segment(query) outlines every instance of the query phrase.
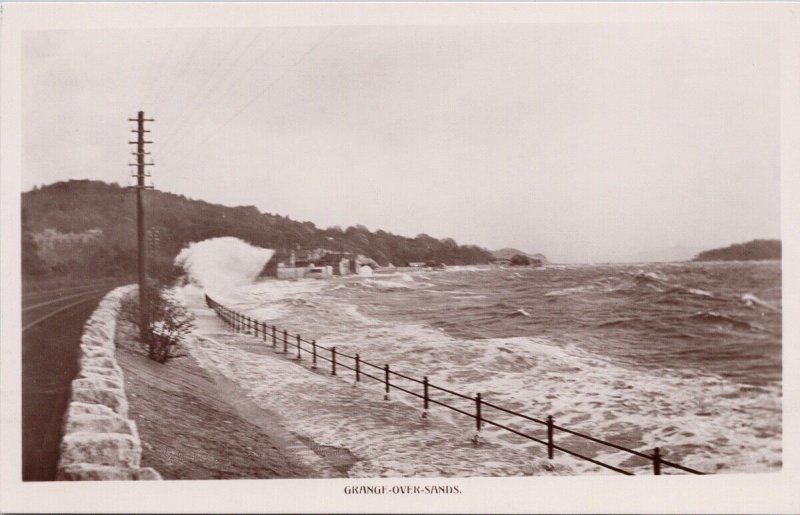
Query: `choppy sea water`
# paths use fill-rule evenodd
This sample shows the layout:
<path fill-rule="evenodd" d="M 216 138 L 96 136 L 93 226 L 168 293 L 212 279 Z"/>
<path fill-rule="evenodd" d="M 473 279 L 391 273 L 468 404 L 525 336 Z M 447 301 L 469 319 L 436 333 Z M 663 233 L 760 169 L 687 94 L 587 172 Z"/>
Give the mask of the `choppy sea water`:
<path fill-rule="evenodd" d="M 708 472 L 755 472 L 781 469 L 781 272 L 779 262 L 751 263 L 690 263 L 651 265 L 555 266 L 539 269 L 462 270 L 299 281 L 263 281 L 225 294 L 218 299 L 238 310 L 350 354 L 359 353 L 364 359 L 415 377 L 428 376 L 432 382 L 470 395 L 480 392 L 485 400 L 536 417 L 553 416 L 558 424 L 644 452 L 660 446 L 668 459 Z M 645 473 L 648 465 L 617 451 L 592 447 L 575 438 L 564 438 L 560 443 L 609 463 Z M 517 437 L 487 428 L 485 438 L 497 445 L 520 446 Z M 455 415 L 447 420 L 469 429 L 472 421 Z M 596 470 L 577 462 L 573 468 L 577 472 Z M 503 414 L 491 413 L 492 418 L 507 424 Z"/>

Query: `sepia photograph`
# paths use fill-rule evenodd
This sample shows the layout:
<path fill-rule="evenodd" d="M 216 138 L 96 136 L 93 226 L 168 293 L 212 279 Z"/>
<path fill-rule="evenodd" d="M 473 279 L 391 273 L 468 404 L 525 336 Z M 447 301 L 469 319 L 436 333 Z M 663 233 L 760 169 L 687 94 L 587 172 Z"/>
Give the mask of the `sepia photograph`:
<path fill-rule="evenodd" d="M 517 494 L 458 508 L 465 498 L 492 496 L 494 486 L 547 495 L 555 483 L 568 503 L 572 484 L 663 492 L 671 480 L 701 492 L 741 483 L 776 490 L 772 511 L 800 509 L 786 485 L 797 469 L 789 439 L 797 414 L 796 375 L 789 360 L 787 268 L 792 227 L 785 219 L 798 162 L 787 168 L 787 134 L 797 135 L 797 100 L 784 100 L 797 82 L 797 24 L 779 21 L 798 6 L 728 9 L 629 6 L 591 11 L 592 6 L 483 4 L 277 4 L 67 5 L 3 6 L 3 166 L 3 444 L 14 457 L 14 491 L 81 492 L 80 481 L 129 493 L 161 491 L 163 480 L 185 492 L 218 492 L 208 509 L 341 511 L 558 509 Z M 225 503 L 226 486 L 310 497 L 322 487 L 336 494 L 249 506 Z M 680 502 L 649 508 L 644 504 L 603 505 L 605 510 L 679 511 Z M 591 511 L 591 501 L 559 508 Z M 73 510 L 90 509 L 73 498 Z"/>

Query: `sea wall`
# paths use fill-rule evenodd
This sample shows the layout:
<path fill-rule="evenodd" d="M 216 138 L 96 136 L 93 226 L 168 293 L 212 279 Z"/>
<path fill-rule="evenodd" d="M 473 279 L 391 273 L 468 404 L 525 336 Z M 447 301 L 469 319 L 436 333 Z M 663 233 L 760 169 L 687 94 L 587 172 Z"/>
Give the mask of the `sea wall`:
<path fill-rule="evenodd" d="M 137 289 L 134 284 L 117 288 L 106 295 L 86 323 L 81 340 L 79 359 L 79 371 L 71 386 L 70 402 L 64 417 L 60 455 L 56 480 L 139 480 L 162 479 L 153 468 L 140 468 L 141 454 L 141 444 L 135 422 L 128 417 L 128 403 L 124 388 L 123 374 L 115 358 L 115 334 L 119 307 L 122 299 Z"/>

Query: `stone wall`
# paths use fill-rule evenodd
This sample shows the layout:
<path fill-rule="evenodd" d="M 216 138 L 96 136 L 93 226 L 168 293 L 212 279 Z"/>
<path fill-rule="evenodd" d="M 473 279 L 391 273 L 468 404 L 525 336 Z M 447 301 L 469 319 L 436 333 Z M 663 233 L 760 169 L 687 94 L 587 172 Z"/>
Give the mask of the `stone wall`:
<path fill-rule="evenodd" d="M 133 480 L 162 479 L 153 468 L 140 468 L 141 444 L 135 422 L 128 418 L 128 403 L 124 389 L 123 374 L 115 359 L 115 337 L 118 309 L 122 299 L 136 289 L 135 284 L 117 288 L 105 296 L 86 323 L 81 340 L 78 376 L 72 381 L 70 402 L 65 414 L 57 475 L 57 480 Z"/>

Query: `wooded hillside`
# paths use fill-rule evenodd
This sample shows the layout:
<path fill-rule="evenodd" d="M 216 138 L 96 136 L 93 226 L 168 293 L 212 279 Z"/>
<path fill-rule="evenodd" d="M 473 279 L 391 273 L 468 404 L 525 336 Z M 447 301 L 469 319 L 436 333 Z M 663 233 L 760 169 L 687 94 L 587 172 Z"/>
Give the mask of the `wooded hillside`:
<path fill-rule="evenodd" d="M 451 265 L 487 263 L 491 258 L 489 251 L 473 245 L 458 245 L 452 238 L 438 239 L 422 234 L 413 238 L 396 235 L 380 230 L 373 232 L 362 226 L 320 229 L 311 222 L 299 222 L 277 214 L 263 213 L 253 206 L 228 207 L 161 191 L 147 191 L 146 196 L 147 227 L 158 228 L 160 244 L 156 262 L 169 267 L 176 254 L 188 243 L 218 236 L 234 236 L 261 247 L 277 249 L 280 258 L 288 249 L 326 248 L 358 253 L 372 258 L 382 265 L 391 263 L 400 266 L 412 261 L 436 261 Z M 135 269 L 136 220 L 134 191 L 115 184 L 86 180 L 72 180 L 37 188 L 22 195 L 23 219 L 23 267 L 27 273 L 40 274 L 52 271 L 35 259 L 35 241 L 29 236 L 50 228 L 62 233 L 81 233 L 98 227 L 104 236 L 89 254 L 78 262 L 60 264 L 61 271 L 80 272 L 89 276 L 132 273 Z"/>

